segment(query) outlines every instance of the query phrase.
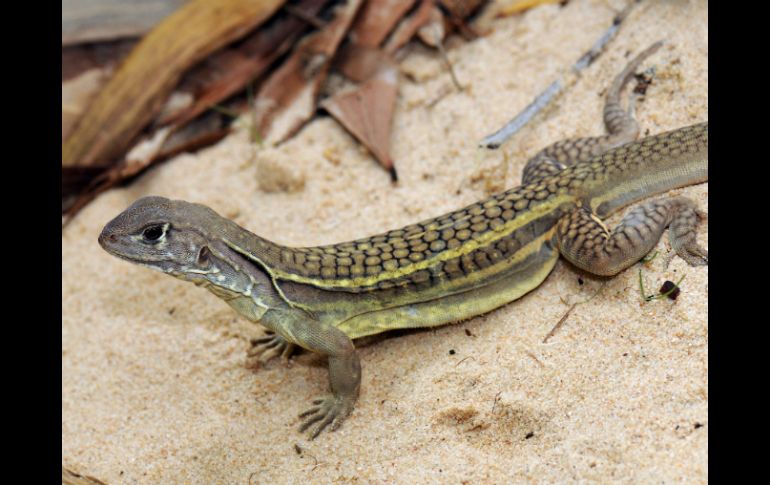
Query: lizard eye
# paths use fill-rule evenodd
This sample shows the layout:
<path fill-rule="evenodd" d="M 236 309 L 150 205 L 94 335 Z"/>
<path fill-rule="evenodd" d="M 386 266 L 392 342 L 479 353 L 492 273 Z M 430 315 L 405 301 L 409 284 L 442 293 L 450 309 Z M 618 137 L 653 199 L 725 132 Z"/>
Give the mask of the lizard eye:
<path fill-rule="evenodd" d="M 166 229 L 165 225 L 160 224 L 158 225 L 153 225 L 148 227 L 143 230 L 142 235 L 145 240 L 149 242 L 157 242 L 165 233 Z"/>

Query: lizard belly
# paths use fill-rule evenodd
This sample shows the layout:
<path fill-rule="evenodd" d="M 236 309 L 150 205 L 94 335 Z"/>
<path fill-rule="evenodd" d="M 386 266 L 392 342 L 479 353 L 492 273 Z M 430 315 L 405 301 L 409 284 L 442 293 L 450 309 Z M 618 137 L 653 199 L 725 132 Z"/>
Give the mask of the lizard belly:
<path fill-rule="evenodd" d="M 489 312 L 519 298 L 541 284 L 553 268 L 560 255 L 548 241 L 526 260 L 491 279 L 485 284 L 466 291 L 438 297 L 430 300 L 417 302 L 359 314 L 334 325 L 353 339 L 397 329 L 432 327 L 456 322 Z"/>

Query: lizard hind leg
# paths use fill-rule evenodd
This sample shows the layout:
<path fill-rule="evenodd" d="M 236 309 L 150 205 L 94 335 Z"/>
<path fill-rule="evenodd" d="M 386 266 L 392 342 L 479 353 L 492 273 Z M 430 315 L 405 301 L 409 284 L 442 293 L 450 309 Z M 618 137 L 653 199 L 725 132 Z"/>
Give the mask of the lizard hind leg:
<path fill-rule="evenodd" d="M 633 264 L 652 250 L 659 240 L 665 228 L 669 226 L 669 236 L 672 247 L 680 257 L 693 266 L 708 264 L 707 251 L 698 245 L 696 239 L 696 230 L 700 216 L 692 201 L 682 196 L 651 201 L 640 205 L 631 210 L 611 233 L 596 215 L 584 208 L 577 209 L 562 218 L 557 225 L 556 236 L 560 253 L 575 266 L 594 274 L 606 276 L 614 275 Z"/>

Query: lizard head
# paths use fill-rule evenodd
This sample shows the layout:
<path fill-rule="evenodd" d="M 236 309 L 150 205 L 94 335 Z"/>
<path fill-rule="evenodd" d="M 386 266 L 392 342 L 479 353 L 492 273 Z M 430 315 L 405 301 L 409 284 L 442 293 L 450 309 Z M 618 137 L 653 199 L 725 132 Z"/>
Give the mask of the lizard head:
<path fill-rule="evenodd" d="M 210 268 L 211 263 L 207 237 L 199 231 L 195 223 L 218 216 L 210 209 L 202 205 L 179 201 L 174 201 L 161 197 L 151 196 L 139 199 L 105 226 L 98 239 L 100 245 L 109 253 L 122 259 L 153 268 L 186 280 L 196 281 L 203 278 Z"/>

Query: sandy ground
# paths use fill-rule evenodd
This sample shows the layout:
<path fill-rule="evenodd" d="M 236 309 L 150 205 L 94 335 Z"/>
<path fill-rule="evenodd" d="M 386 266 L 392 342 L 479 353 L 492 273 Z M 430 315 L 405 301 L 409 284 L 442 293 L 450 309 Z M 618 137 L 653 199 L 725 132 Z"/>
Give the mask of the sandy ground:
<path fill-rule="evenodd" d="M 542 286 L 514 303 L 464 323 L 380 339 L 359 349 L 363 367 L 362 392 L 355 411 L 339 430 L 311 442 L 297 432 L 299 413 L 328 388 L 325 362 L 311 354 L 298 355 L 289 369 L 277 362 L 255 371 L 244 366 L 252 326 L 207 291 L 107 255 L 96 243 L 101 226 L 140 196 L 155 194 L 205 203 L 264 237 L 289 245 L 317 245 L 361 237 L 443 213 L 483 198 L 491 190 L 517 185 L 525 161 L 542 147 L 561 138 L 602 133 L 601 110 L 604 90 L 630 57 L 660 38 L 667 44 L 644 64 L 657 66 L 657 78 L 636 110 L 643 132 L 656 133 L 708 119 L 707 1 L 648 1 L 636 7 L 609 48 L 569 91 L 499 151 L 478 150 L 476 142 L 502 125 L 588 48 L 625 3 L 620 1 L 574 0 L 565 7 L 545 6 L 494 23 L 494 33 L 469 43 L 456 38 L 449 42 L 449 55 L 466 90 L 435 98 L 451 86 L 449 76 L 433 51 L 416 46 L 401 64 L 403 74 L 391 141 L 400 179 L 398 186 L 330 117 L 318 118 L 287 144 L 275 149 L 253 147 L 242 130 L 200 153 L 183 155 L 151 170 L 129 187 L 104 193 L 63 232 L 62 249 L 62 463 L 111 483 L 561 483 L 706 483 L 708 468 L 708 268 L 692 268 L 676 257 L 667 269 L 662 258 L 631 268 L 607 281 L 599 295 L 576 308 L 548 343 L 542 341 L 572 303 L 590 298 L 604 282 L 578 273 L 561 260 Z M 639 268 L 650 292 L 686 274 L 678 300 L 640 301 Z M 264 181 L 277 169 L 305 185 L 294 192 L 268 192 Z M 678 190 L 707 210 L 708 185 Z M 656 248 L 664 254 L 672 252 L 666 237 Z M 708 248 L 706 224 L 698 238 Z"/>

